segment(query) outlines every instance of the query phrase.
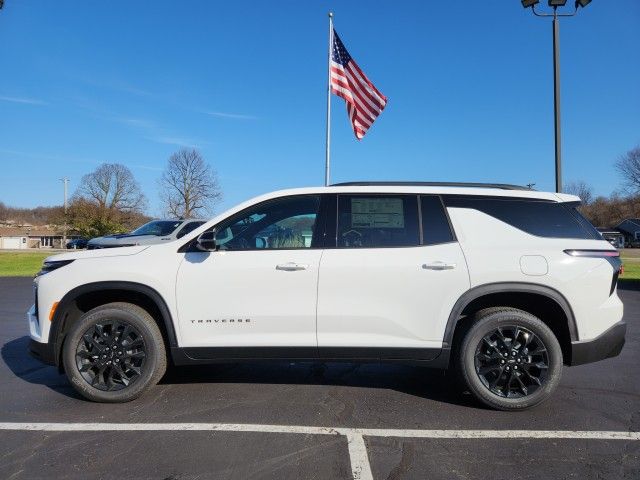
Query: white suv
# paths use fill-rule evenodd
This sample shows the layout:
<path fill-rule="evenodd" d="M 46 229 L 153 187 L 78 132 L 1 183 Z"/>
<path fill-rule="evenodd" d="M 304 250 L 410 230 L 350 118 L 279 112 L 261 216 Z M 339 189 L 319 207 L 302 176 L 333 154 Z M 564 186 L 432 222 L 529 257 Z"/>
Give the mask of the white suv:
<path fill-rule="evenodd" d="M 618 253 L 577 210 L 577 196 L 540 192 L 508 185 L 362 182 L 275 192 L 250 200 L 207 222 L 181 239 L 166 243 L 60 254 L 47 259 L 35 282 L 35 304 L 28 313 L 32 353 L 64 370 L 77 391 L 93 401 L 118 402 L 134 399 L 162 378 L 169 357 L 175 365 L 266 359 L 363 362 L 403 362 L 457 371 L 466 388 L 482 403 L 501 410 L 520 410 L 543 402 L 559 384 L 563 364 L 576 365 L 618 355 L 624 343 L 623 306 L 615 291 L 620 265 Z"/>

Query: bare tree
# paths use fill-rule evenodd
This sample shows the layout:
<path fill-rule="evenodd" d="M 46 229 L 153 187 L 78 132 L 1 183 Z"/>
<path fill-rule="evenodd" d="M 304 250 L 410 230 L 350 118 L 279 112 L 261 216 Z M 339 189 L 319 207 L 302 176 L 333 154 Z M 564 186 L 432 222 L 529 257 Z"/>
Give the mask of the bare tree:
<path fill-rule="evenodd" d="M 214 205 L 223 197 L 217 179 L 217 174 L 205 161 L 200 153 L 194 149 L 183 149 L 170 156 L 167 166 L 160 180 L 160 195 L 164 208 L 169 215 L 179 218 L 186 218 L 204 215 L 212 212 Z"/>
<path fill-rule="evenodd" d="M 563 187 L 563 193 L 566 193 L 578 196 L 581 200 L 584 207 L 585 206 L 591 204 L 594 199 L 593 189 L 583 181 L 578 181 L 574 182 L 570 182 Z"/>
<path fill-rule="evenodd" d="M 141 212 L 146 206 L 146 200 L 140 188 L 131 171 L 125 166 L 121 164 L 105 164 L 101 165 L 93 172 L 83 176 L 79 186 L 75 193 L 75 197 L 95 202 L 100 209 L 117 210 L 125 212 Z"/>
<path fill-rule="evenodd" d="M 617 170 L 622 176 L 626 187 L 633 192 L 640 192 L 640 146 L 636 146 L 618 159 L 615 165 Z"/>

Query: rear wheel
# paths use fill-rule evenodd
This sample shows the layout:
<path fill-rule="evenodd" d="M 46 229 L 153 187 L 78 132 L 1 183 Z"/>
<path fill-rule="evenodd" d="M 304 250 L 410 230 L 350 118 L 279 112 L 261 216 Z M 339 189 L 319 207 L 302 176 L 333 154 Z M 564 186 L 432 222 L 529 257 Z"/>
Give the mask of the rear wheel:
<path fill-rule="evenodd" d="M 501 410 L 521 410 L 535 406 L 547 399 L 556 388 L 560 380 L 563 362 L 561 349 L 557 339 L 551 330 L 538 318 L 526 312 L 511 308 L 493 308 L 478 314 L 476 320 L 463 337 L 458 353 L 457 363 L 463 382 L 476 399 L 489 407 Z"/>
<path fill-rule="evenodd" d="M 166 355 L 162 335 L 154 319 L 143 309 L 135 305 L 117 302 L 100 306 L 84 314 L 77 323 L 73 325 L 65 340 L 63 347 L 63 362 L 68 378 L 76 390 L 88 399 L 101 402 L 125 402 L 135 399 L 147 389 L 158 382 L 166 370 Z"/>

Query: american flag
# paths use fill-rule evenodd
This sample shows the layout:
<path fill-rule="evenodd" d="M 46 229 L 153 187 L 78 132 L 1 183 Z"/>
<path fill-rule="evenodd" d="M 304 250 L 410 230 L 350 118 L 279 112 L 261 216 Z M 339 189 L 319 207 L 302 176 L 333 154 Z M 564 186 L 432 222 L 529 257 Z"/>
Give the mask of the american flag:
<path fill-rule="evenodd" d="M 351 57 L 334 28 L 330 73 L 331 92 L 341 97 L 346 101 L 347 111 L 355 134 L 358 140 L 362 139 L 369 128 L 387 104 L 387 99 L 370 81 Z"/>

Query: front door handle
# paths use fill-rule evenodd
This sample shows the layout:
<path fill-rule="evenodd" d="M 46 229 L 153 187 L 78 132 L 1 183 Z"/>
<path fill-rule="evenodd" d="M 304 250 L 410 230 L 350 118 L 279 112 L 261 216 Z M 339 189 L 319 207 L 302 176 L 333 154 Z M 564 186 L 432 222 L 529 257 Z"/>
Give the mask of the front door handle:
<path fill-rule="evenodd" d="M 306 264 L 301 264 L 293 262 L 288 262 L 288 263 L 276 265 L 276 270 L 289 271 L 294 271 L 305 270 L 310 266 Z"/>
<path fill-rule="evenodd" d="M 422 265 L 423 269 L 440 271 L 445 270 L 451 270 L 455 268 L 457 264 L 453 263 L 447 263 L 439 261 L 434 261 L 436 262 L 427 263 Z"/>

